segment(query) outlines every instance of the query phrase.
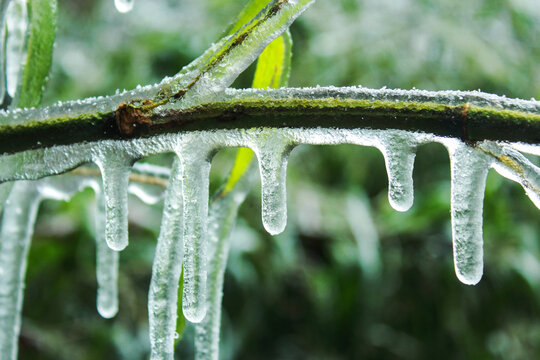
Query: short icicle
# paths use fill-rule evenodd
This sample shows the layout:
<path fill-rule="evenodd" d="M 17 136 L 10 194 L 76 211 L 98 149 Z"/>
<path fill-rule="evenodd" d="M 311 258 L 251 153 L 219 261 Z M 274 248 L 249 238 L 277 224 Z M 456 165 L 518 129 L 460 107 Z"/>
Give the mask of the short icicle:
<path fill-rule="evenodd" d="M 451 165 L 451 208 L 454 264 L 457 277 L 463 284 L 474 285 L 480 281 L 483 273 L 483 253 L 482 220 L 483 203 L 486 179 L 490 165 L 490 161 L 486 155 L 457 140 L 448 145 Z"/>
<path fill-rule="evenodd" d="M 97 292 L 97 309 L 100 315 L 105 318 L 112 318 L 118 313 L 118 274 L 119 254 L 117 251 L 110 249 L 107 243 L 105 235 L 106 221 L 106 208 L 104 195 L 102 189 L 95 189 L 96 197 L 95 232 L 96 254 L 96 275 L 98 287 Z"/>
<path fill-rule="evenodd" d="M 286 187 L 286 172 L 288 157 L 292 148 L 290 140 L 281 136 L 277 132 L 270 135 L 263 133 L 260 135 L 260 139 L 253 149 L 257 156 L 259 164 L 261 180 L 262 212 L 262 219 L 264 227 L 270 234 L 275 235 L 281 233 L 285 228 L 287 220 Z"/>
<path fill-rule="evenodd" d="M 113 250 L 120 251 L 124 249 L 128 244 L 128 185 L 131 166 L 133 161 L 126 155 L 118 151 L 111 150 L 100 153 L 95 160 L 101 171 L 103 183 L 103 190 L 105 201 L 105 214 L 106 218 L 105 235 L 108 246 Z"/>
<path fill-rule="evenodd" d="M 15 183 L 5 205 L 0 236 L 0 358 L 7 360 L 17 360 L 18 340 L 21 324 L 21 314 L 23 302 L 24 280 L 26 272 L 26 264 L 40 198 L 35 183 L 22 181 Z"/>
<path fill-rule="evenodd" d="M 198 323 L 203 319 L 206 313 L 206 252 L 207 248 L 206 239 L 209 194 L 210 154 L 203 149 L 194 147 L 182 150 L 183 182 L 184 224 L 184 265 L 183 272 L 184 283 L 182 304 L 184 316 L 191 322 Z"/>
<path fill-rule="evenodd" d="M 178 289 L 182 266 L 183 240 L 183 204 L 182 181 L 182 167 L 178 157 L 174 162 L 166 193 L 162 219 L 153 265 L 148 303 L 151 350 L 151 360 L 172 360 L 174 356 L 174 342 L 177 314 Z"/>
<path fill-rule="evenodd" d="M 384 157 L 387 171 L 389 184 L 388 193 L 389 204 L 396 210 L 403 212 L 409 210 L 413 204 L 414 198 L 413 177 L 413 171 L 417 145 L 412 137 L 397 135 L 388 135 L 381 139 L 379 148 Z"/>

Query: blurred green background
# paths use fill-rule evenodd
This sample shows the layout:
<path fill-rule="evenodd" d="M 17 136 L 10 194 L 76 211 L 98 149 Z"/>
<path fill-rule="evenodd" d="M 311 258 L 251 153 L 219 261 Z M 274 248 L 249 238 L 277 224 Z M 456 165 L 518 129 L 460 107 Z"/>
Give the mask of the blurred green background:
<path fill-rule="evenodd" d="M 491 172 L 487 182 L 484 211 L 485 266 L 483 279 L 478 286 L 465 286 L 455 278 L 452 260 L 449 202 L 449 163 L 446 150 L 439 144 L 420 147 L 415 166 L 415 205 L 406 214 L 393 211 L 387 202 L 387 180 L 382 155 L 375 149 L 352 146 L 318 147 L 299 146 L 291 155 L 287 179 L 289 220 L 285 233 L 272 237 L 262 230 L 259 189 L 254 188 L 241 209 L 225 278 L 221 352 L 222 359 L 539 359 L 540 351 L 540 214 L 519 186 Z M 481 90 L 511 97 L 540 98 L 540 1 L 531 0 L 319 0 L 291 26 L 294 55 L 290 86 L 361 85 L 369 87 Z M 132 198 L 130 205 L 130 246 L 122 253 L 119 279 L 120 311 L 115 319 L 102 319 L 95 309 L 96 289 L 93 234 L 94 193 L 85 190 L 67 203 L 48 201 L 41 206 L 29 259 L 20 346 L 20 359 L 146 359 L 149 353 L 147 299 L 154 248 L 159 228 L 162 204 L 149 207 Z M 215 41 L 245 3 L 241 0 L 136 0 L 132 13 L 119 14 L 110 0 L 59 0 L 58 36 L 51 75 L 44 103 L 113 93 L 117 90 L 152 83 L 177 72 Z M 234 156 L 233 148 L 220 152 L 212 163 L 211 193 L 224 181 Z M 190 326 L 177 347 L 177 358 L 190 359 L 193 355 L 193 330 Z M 253 65 L 233 84 L 237 87 L 250 87 Z M 160 157 L 149 160 L 167 165 L 169 158 Z"/>

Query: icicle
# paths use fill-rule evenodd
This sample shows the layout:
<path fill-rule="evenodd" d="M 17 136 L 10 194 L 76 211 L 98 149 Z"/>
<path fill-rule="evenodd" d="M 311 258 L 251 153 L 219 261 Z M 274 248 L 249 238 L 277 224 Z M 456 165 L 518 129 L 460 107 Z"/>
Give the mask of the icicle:
<path fill-rule="evenodd" d="M 152 276 L 149 293 L 148 307 L 149 315 L 151 354 L 151 360 L 162 360 L 173 359 L 174 353 L 174 337 L 176 325 L 178 292 L 179 281 L 182 269 L 183 247 L 182 237 L 183 219 L 182 167 L 179 158 L 175 160 L 166 193 L 161 225 L 153 265 Z"/>
<path fill-rule="evenodd" d="M 473 285 L 479 282 L 482 276 L 483 270 L 482 212 L 486 178 L 490 164 L 489 159 L 483 154 L 459 141 L 447 143 L 451 164 L 451 205 L 452 227 L 454 262 L 456 274 L 460 281 L 469 285 Z"/>
<path fill-rule="evenodd" d="M 211 211 L 210 215 L 208 241 L 210 249 L 209 253 L 208 276 L 208 312 L 203 320 L 195 326 L 196 333 L 195 340 L 196 352 L 195 359 L 200 360 L 205 360 L 218 359 L 219 349 L 219 338 L 221 318 L 221 306 L 222 298 L 223 278 L 227 261 L 230 244 L 228 235 L 234 223 L 237 206 L 229 199 L 217 200 L 218 204 Z M 234 212 L 232 220 L 228 219 L 230 211 Z"/>
<path fill-rule="evenodd" d="M 118 311 L 118 290 L 117 286 L 118 278 L 118 271 L 119 253 L 113 250 L 108 247 L 105 235 L 106 221 L 106 208 L 104 194 L 98 186 L 95 190 L 96 197 L 95 232 L 96 254 L 96 275 L 98 287 L 97 292 L 97 309 L 100 315 L 105 318 L 111 318 L 115 316 Z"/>
<path fill-rule="evenodd" d="M 183 174 L 184 218 L 184 264 L 183 273 L 184 280 L 183 299 L 182 303 L 184 316 L 190 321 L 195 323 L 199 322 L 204 318 L 206 311 L 206 237 L 208 210 L 209 182 L 210 163 L 208 153 L 201 149 L 194 148 L 189 150 L 184 149 L 182 156 Z"/>
<path fill-rule="evenodd" d="M 114 3 L 117 10 L 118 11 L 121 13 L 126 13 L 132 10 L 134 5 L 134 0 L 114 0 Z"/>
<path fill-rule="evenodd" d="M 219 349 L 221 314 L 224 275 L 230 246 L 230 234 L 235 224 L 238 208 L 243 202 L 254 181 L 257 169 L 252 165 L 230 192 L 223 197 L 219 194 L 212 203 L 209 211 L 208 232 L 208 279 L 208 286 L 207 297 L 208 305 L 207 314 L 201 322 L 195 325 L 195 360 L 217 360 L 219 355 Z"/>
<path fill-rule="evenodd" d="M 384 157 L 388 175 L 389 186 L 388 195 L 389 203 L 395 210 L 403 212 L 409 210 L 413 203 L 414 199 L 413 178 L 412 178 L 417 145 L 415 140 L 414 135 L 391 135 L 381 138 L 381 144 L 378 146 Z"/>
<path fill-rule="evenodd" d="M 25 40 L 28 23 L 27 5 L 25 0 L 13 0 L 7 8 L 6 19 L 7 36 L 6 39 L 6 74 L 7 92 L 13 99 L 18 86 L 19 74 L 24 65 L 25 57 Z"/>
<path fill-rule="evenodd" d="M 99 154 L 95 160 L 96 164 L 100 167 L 103 183 L 103 189 L 106 205 L 105 211 L 106 219 L 105 234 L 107 243 L 111 249 L 118 251 L 123 250 L 128 244 L 128 218 L 127 214 L 128 188 L 129 177 L 131 165 L 133 161 L 126 155 L 120 152 L 106 151 Z"/>
<path fill-rule="evenodd" d="M 40 199 L 34 183 L 27 182 L 16 182 L 5 205 L 0 237 L 0 352 L 2 359 L 16 360 L 17 356 L 18 337 L 20 332 L 24 284 L 27 257 L 33 232 L 35 220 Z"/>
<path fill-rule="evenodd" d="M 100 181 L 76 175 L 67 174 L 54 177 L 49 177 L 41 180 L 35 183 L 38 187 L 40 196 L 45 199 L 63 200 L 67 201 L 77 192 L 86 187 L 92 187 L 96 195 L 95 232 L 96 254 L 96 276 L 98 285 L 97 294 L 97 309 L 100 315 L 105 318 L 111 318 L 115 316 L 118 310 L 118 291 L 117 287 L 118 269 L 118 252 L 110 249 L 107 244 L 105 237 L 106 219 L 106 208 L 104 195 L 102 189 L 102 185 Z"/>
<path fill-rule="evenodd" d="M 288 156 L 293 147 L 287 138 L 282 137 L 277 133 L 270 135 L 263 133 L 260 137 L 259 143 L 253 149 L 258 158 L 261 178 L 262 212 L 262 219 L 264 227 L 270 234 L 275 235 L 280 233 L 284 230 L 287 220 L 286 187 L 286 172 Z"/>

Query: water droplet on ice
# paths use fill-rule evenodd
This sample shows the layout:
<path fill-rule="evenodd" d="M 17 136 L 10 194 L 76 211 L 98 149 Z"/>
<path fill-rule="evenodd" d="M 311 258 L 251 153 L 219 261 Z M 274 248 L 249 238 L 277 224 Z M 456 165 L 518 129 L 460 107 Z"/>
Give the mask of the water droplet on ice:
<path fill-rule="evenodd" d="M 114 0 L 114 3 L 117 10 L 121 13 L 126 13 L 132 10 L 134 4 L 134 0 Z"/>

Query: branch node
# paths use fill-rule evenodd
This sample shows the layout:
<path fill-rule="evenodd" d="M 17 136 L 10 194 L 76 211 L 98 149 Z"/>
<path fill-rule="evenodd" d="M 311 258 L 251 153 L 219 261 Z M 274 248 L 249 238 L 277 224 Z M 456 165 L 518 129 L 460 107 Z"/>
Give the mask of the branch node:
<path fill-rule="evenodd" d="M 147 127 L 152 125 L 152 121 L 150 117 L 145 110 L 131 104 L 125 103 L 120 104 L 115 112 L 115 119 L 119 132 L 121 136 L 130 137 L 137 131 L 139 127 Z M 149 104 L 150 100 L 146 100 L 145 105 Z"/>

